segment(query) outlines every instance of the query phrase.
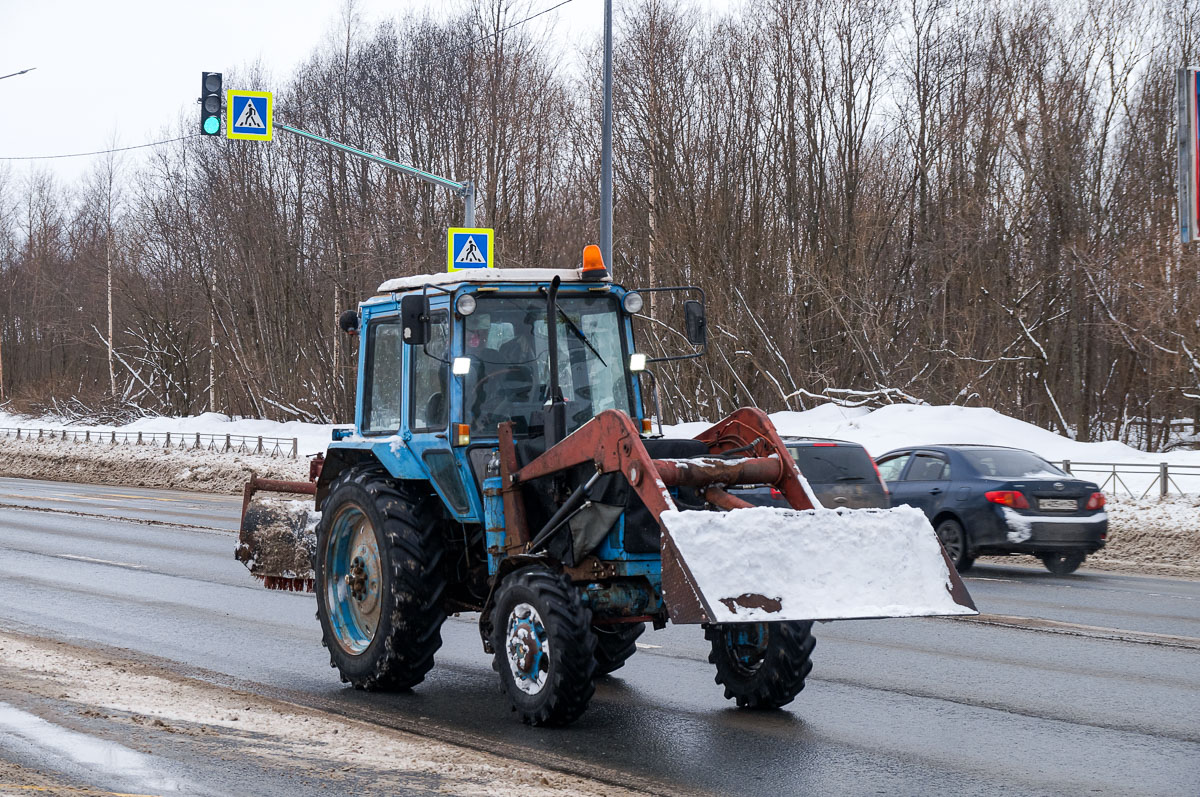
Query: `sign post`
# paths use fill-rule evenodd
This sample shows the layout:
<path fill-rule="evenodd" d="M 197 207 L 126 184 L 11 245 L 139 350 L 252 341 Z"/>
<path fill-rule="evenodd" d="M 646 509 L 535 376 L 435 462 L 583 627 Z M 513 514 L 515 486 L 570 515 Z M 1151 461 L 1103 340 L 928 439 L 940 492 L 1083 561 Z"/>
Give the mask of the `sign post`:
<path fill-rule="evenodd" d="M 392 170 L 450 189 L 464 200 L 464 227 L 455 229 L 481 233 L 487 232 L 487 236 L 476 241 L 476 246 L 482 246 L 487 268 L 492 267 L 491 230 L 475 230 L 476 187 L 472 180 L 456 181 L 334 141 L 285 124 L 277 125 L 282 130 L 382 165 Z M 272 141 L 274 131 L 272 94 L 268 92 L 229 90 L 227 94 L 227 116 L 226 135 L 229 139 Z M 208 78 L 215 75 L 217 79 L 215 86 L 219 87 L 220 73 L 205 73 L 205 89 L 209 88 Z M 472 261 L 459 261 L 459 267 L 481 267 Z M 219 125 L 204 129 L 205 133 L 213 134 L 219 129 Z M 456 255 L 451 254 L 452 267 Z"/>

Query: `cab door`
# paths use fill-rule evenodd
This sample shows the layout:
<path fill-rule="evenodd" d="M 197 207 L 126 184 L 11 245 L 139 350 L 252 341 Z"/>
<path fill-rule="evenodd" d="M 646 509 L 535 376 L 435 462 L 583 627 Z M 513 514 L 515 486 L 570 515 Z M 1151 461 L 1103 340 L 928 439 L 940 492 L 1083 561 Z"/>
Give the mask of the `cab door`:
<path fill-rule="evenodd" d="M 453 393 L 454 383 L 450 374 L 450 315 L 447 301 L 440 296 L 431 301 L 429 341 L 424 345 L 405 345 L 405 405 L 402 438 L 410 450 L 419 457 L 430 478 L 432 485 L 449 511 L 462 521 L 477 520 L 480 515 L 479 499 L 468 491 L 470 480 L 464 477 L 463 466 L 451 445 L 450 430 L 452 410 L 456 404 Z"/>

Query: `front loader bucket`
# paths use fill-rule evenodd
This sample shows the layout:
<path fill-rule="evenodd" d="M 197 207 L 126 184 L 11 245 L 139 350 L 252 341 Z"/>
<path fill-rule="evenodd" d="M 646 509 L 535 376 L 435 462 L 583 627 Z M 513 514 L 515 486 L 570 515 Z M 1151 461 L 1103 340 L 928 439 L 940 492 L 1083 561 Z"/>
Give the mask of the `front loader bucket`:
<path fill-rule="evenodd" d="M 740 508 L 725 512 L 697 511 L 668 511 L 661 514 L 664 599 L 673 623 L 713 623 L 853 619 L 977 614 L 975 606 L 922 511 L 903 505 L 892 509 L 818 509 Z"/>
<path fill-rule="evenodd" d="M 313 556 L 316 549 L 316 527 L 321 515 L 314 510 L 312 499 L 254 496 L 261 491 L 299 495 L 314 495 L 316 482 L 294 482 L 259 478 L 252 473 L 244 489 L 241 525 L 235 555 L 269 589 L 296 591 L 312 591 L 314 587 Z"/>
<path fill-rule="evenodd" d="M 243 516 L 235 557 L 244 563 L 254 576 L 262 580 L 267 588 L 297 591 L 312 591 L 314 578 L 312 559 L 316 546 L 316 524 L 320 516 L 312 510 L 311 502 L 293 499 L 259 497 L 252 500 Z"/>

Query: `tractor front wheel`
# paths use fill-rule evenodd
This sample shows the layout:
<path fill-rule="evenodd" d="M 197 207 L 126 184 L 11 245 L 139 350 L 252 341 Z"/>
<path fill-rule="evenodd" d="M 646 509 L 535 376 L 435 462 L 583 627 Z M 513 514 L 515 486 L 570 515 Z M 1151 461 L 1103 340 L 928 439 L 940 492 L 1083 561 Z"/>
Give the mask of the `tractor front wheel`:
<path fill-rule="evenodd" d="M 377 468 L 357 467 L 341 473 L 332 485 L 317 528 L 317 552 L 314 563 L 317 610 L 325 646 L 343 681 L 368 690 L 405 690 L 421 682 L 434 663 L 434 654 L 441 644 L 440 628 L 445 618 L 442 604 L 446 581 L 442 570 L 443 540 L 437 522 L 435 497 L 396 484 Z"/>
<path fill-rule="evenodd" d="M 740 708 L 777 708 L 787 704 L 804 688 L 806 677 L 812 668 L 811 656 L 816 642 L 811 632 L 812 621 L 751 623 L 706 626 L 705 635 L 713 647 L 708 661 L 716 666 L 716 682 L 724 686 L 726 699 L 735 699 Z"/>
<path fill-rule="evenodd" d="M 498 589 L 492 617 L 493 668 L 500 676 L 502 690 L 523 722 L 533 725 L 564 726 L 582 715 L 594 691 L 596 640 L 591 627 L 591 611 L 582 605 L 579 591 L 566 576 L 539 568 L 521 570 L 505 578 Z"/>

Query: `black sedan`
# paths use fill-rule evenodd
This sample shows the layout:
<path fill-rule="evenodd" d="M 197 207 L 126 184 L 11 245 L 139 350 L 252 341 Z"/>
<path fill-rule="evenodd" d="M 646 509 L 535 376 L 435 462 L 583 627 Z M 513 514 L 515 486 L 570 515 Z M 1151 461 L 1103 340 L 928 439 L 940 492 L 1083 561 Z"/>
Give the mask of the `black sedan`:
<path fill-rule="evenodd" d="M 960 572 L 968 569 L 979 555 L 1031 554 L 1038 557 L 1049 571 L 1063 576 L 1076 570 L 1089 554 L 1103 548 L 1108 534 L 1104 495 L 1095 483 L 1077 479 L 1031 452 L 1020 449 L 978 445 L 937 445 L 893 450 L 877 458 L 878 468 L 890 491 L 892 505 L 908 504 L 924 511 Z"/>
<path fill-rule="evenodd" d="M 818 438 L 784 437 L 783 441 L 823 508 L 885 508 L 889 506 L 886 488 L 870 456 L 862 445 L 848 441 Z M 747 488 L 732 488 L 733 494 L 755 505 L 783 507 L 790 506 L 778 490 L 764 486 Z"/>

